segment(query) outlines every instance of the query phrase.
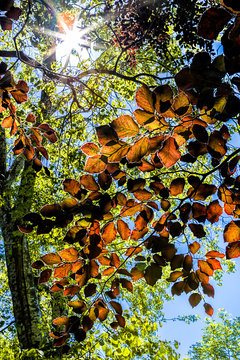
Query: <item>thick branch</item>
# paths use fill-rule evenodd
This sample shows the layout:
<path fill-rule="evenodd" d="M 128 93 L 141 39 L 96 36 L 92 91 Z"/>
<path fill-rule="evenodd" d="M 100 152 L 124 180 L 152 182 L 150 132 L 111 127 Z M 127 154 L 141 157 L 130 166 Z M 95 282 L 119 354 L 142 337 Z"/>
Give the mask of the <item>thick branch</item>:
<path fill-rule="evenodd" d="M 51 79 L 57 80 L 65 84 L 70 84 L 76 82 L 80 82 L 80 79 L 90 75 L 94 75 L 103 74 L 115 76 L 125 80 L 131 81 L 142 85 L 145 83 L 137 79 L 143 76 L 154 78 L 153 79 L 160 80 L 160 81 L 173 78 L 172 76 L 168 76 L 162 78 L 152 74 L 145 73 L 141 73 L 134 76 L 130 76 L 122 74 L 114 70 L 106 69 L 90 69 L 81 73 L 77 76 L 70 76 L 57 73 L 51 70 L 45 66 L 38 62 L 32 58 L 26 55 L 21 51 L 14 51 L 0 50 L 0 56 L 5 57 L 15 57 L 27 65 L 40 70 L 47 76 Z"/>

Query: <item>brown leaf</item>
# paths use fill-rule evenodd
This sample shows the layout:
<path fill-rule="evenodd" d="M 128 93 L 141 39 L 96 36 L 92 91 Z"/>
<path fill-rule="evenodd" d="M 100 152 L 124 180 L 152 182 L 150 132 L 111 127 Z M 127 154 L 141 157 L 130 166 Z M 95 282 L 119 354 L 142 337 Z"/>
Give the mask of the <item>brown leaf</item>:
<path fill-rule="evenodd" d="M 68 248 L 58 252 L 58 253 L 61 257 L 62 258 L 67 261 L 71 262 L 75 262 L 78 259 L 79 255 L 78 250 L 73 247 L 69 247 L 71 248 Z"/>
<path fill-rule="evenodd" d="M 194 241 L 193 243 L 189 245 L 189 249 L 193 255 L 194 254 L 199 250 L 200 247 L 200 244 L 198 242 Z"/>
<path fill-rule="evenodd" d="M 64 287 L 60 284 L 56 284 L 58 283 L 54 284 L 53 285 L 50 289 L 51 292 L 60 292 L 64 290 Z"/>
<path fill-rule="evenodd" d="M 142 190 L 138 190 L 133 193 L 134 196 L 137 200 L 142 201 L 147 201 L 151 199 L 153 195 L 152 194 L 152 193 L 144 189 Z"/>
<path fill-rule="evenodd" d="M 176 196 L 182 193 L 185 185 L 185 179 L 183 178 L 177 178 L 173 180 L 170 185 L 170 193 L 172 196 Z"/>
<path fill-rule="evenodd" d="M 170 168 L 172 166 L 180 159 L 181 155 L 180 150 L 179 152 L 178 147 L 173 137 L 169 137 L 163 144 L 163 145 L 162 149 L 158 152 L 158 155 L 161 161 L 166 168 Z"/>
<path fill-rule="evenodd" d="M 98 175 L 98 182 L 100 186 L 103 190 L 108 190 L 111 185 L 112 181 L 112 177 L 110 175 L 107 171 L 105 171 L 99 174 Z"/>
<path fill-rule="evenodd" d="M 80 178 L 80 184 L 85 187 L 85 189 L 92 191 L 98 191 L 99 189 L 99 187 L 94 178 L 92 175 L 82 175 Z"/>
<path fill-rule="evenodd" d="M 206 236 L 206 233 L 202 225 L 200 224 L 196 224 L 193 223 L 189 224 L 189 226 L 195 237 L 196 236 L 197 238 L 201 238 Z M 200 247 L 199 245 L 198 249 Z M 196 252 L 198 250 L 197 248 Z"/>
<path fill-rule="evenodd" d="M 117 134 L 114 129 L 107 125 L 103 125 L 96 128 L 96 131 L 99 143 L 102 145 L 106 145 L 113 141 L 117 142 L 118 141 L 118 137 Z"/>
<path fill-rule="evenodd" d="M 100 151 L 99 147 L 95 144 L 91 142 L 85 144 L 80 148 L 82 151 L 82 152 L 89 156 L 93 156 L 98 154 Z"/>
<path fill-rule="evenodd" d="M 153 95 L 152 93 L 146 85 L 143 86 L 137 90 L 136 95 L 136 99 L 137 105 L 146 111 L 148 111 L 152 113 L 154 113 L 153 99 Z"/>
<path fill-rule="evenodd" d="M 103 155 L 94 155 L 96 156 L 89 157 L 86 162 L 85 164 L 84 171 L 91 173 L 99 173 L 105 170 L 107 166 L 105 162 L 103 160 L 105 159 L 101 156 Z"/>
<path fill-rule="evenodd" d="M 142 138 L 134 143 L 131 147 L 127 154 L 127 157 L 128 161 L 132 163 L 140 161 L 147 153 L 149 148 L 149 141 L 148 137 L 142 137 Z"/>
<path fill-rule="evenodd" d="M 125 319 L 122 315 L 119 314 L 115 315 L 115 316 L 120 327 L 124 328 L 126 323 L 125 320 Z"/>
<path fill-rule="evenodd" d="M 218 253 L 220 252 L 216 251 L 213 250 L 208 252 L 204 255 L 207 257 L 213 258 L 215 257 L 224 258 L 225 255 L 222 253 Z"/>
<path fill-rule="evenodd" d="M 48 204 L 50 205 L 45 205 L 41 208 L 40 213 L 45 217 L 51 217 L 59 215 L 59 214 L 61 211 L 61 206 L 58 204 Z"/>
<path fill-rule="evenodd" d="M 129 228 L 127 223 L 122 220 L 117 220 L 117 229 L 120 235 L 123 240 L 127 240 L 129 237 L 131 233 L 131 230 Z"/>
<path fill-rule="evenodd" d="M 235 220 L 237 221 L 232 221 L 225 226 L 223 235 L 225 243 L 226 242 L 235 242 L 240 240 L 240 220 Z"/>
<path fill-rule="evenodd" d="M 81 189 L 80 183 L 77 181 L 73 179 L 68 179 L 70 178 L 63 180 L 63 190 L 69 193 L 70 195 L 74 196 L 78 194 Z"/>
<path fill-rule="evenodd" d="M 217 189 L 218 188 L 214 185 L 206 184 L 201 184 L 197 190 L 194 196 L 194 200 L 202 200 L 200 201 L 206 200 L 206 198 L 216 193 Z"/>
<path fill-rule="evenodd" d="M 209 314 L 207 315 L 212 316 L 214 311 L 211 305 L 207 303 L 205 303 L 204 306 L 206 314 Z"/>
<path fill-rule="evenodd" d="M 136 266 L 132 268 L 130 272 L 131 272 L 132 277 L 132 281 L 136 281 L 144 277 L 144 275 L 143 271 Z"/>
<path fill-rule="evenodd" d="M 89 297 L 95 294 L 96 292 L 97 284 L 91 283 L 89 283 L 84 289 L 84 293 L 85 297 Z"/>
<path fill-rule="evenodd" d="M 124 278 L 121 278 L 120 280 L 122 287 L 126 289 L 130 292 L 133 293 L 133 286 L 132 282 Z"/>
<path fill-rule="evenodd" d="M 218 221 L 223 211 L 223 210 L 218 201 L 219 200 L 214 200 L 208 205 L 207 210 L 207 220 L 212 223 L 214 223 Z"/>
<path fill-rule="evenodd" d="M 174 297 L 175 293 L 177 296 L 180 296 L 184 290 L 185 286 L 186 286 L 186 282 L 185 281 L 181 281 L 176 283 L 172 286 L 171 291 L 171 292 Z"/>
<path fill-rule="evenodd" d="M 189 298 L 189 302 L 192 307 L 193 308 L 197 306 L 200 302 L 202 298 L 200 294 L 196 293 L 192 293 L 194 294 L 191 294 Z"/>
<path fill-rule="evenodd" d="M 113 222 L 108 223 L 103 229 L 102 236 L 102 238 L 105 244 L 109 244 L 116 239 L 116 237 L 117 231 Z"/>
<path fill-rule="evenodd" d="M 121 138 L 130 137 L 135 135 L 139 132 L 139 128 L 137 124 L 133 119 L 132 117 L 128 115 L 123 115 L 125 116 L 121 116 L 111 122 L 111 126 L 116 132 L 119 138 Z"/>
<path fill-rule="evenodd" d="M 41 258 L 45 263 L 46 264 L 51 266 L 52 265 L 61 263 L 61 261 L 62 261 L 60 256 L 56 253 L 49 253 L 47 254 L 42 256 Z"/>
<path fill-rule="evenodd" d="M 226 250 L 226 259 L 230 259 L 239 257 L 240 255 L 240 241 L 235 241 L 237 242 L 232 242 L 227 245 Z"/>
<path fill-rule="evenodd" d="M 208 9 L 203 13 L 203 14 L 198 25 L 198 34 L 202 37 L 208 40 L 212 40 L 217 38 L 218 34 L 222 31 L 224 27 L 232 17 L 231 14 L 222 8 L 212 7 Z"/>
<path fill-rule="evenodd" d="M 71 271 L 72 265 L 70 264 L 65 264 L 57 266 L 54 270 L 54 278 L 62 278 L 68 276 L 70 271 Z"/>
<path fill-rule="evenodd" d="M 81 288 L 79 286 L 75 285 L 71 285 L 67 287 L 66 287 L 64 291 L 63 296 L 69 296 L 69 295 L 73 296 L 78 292 L 79 292 Z"/>
<path fill-rule="evenodd" d="M 187 254 L 184 258 L 183 265 L 183 269 L 188 272 L 190 272 L 191 268 L 192 270 L 193 264 L 193 260 L 191 255 Z"/>
<path fill-rule="evenodd" d="M 116 312 L 117 314 L 122 315 L 122 311 L 123 312 L 121 304 L 115 301 L 111 301 L 109 302 L 110 304 Z"/>
<path fill-rule="evenodd" d="M 198 265 L 200 269 L 200 271 L 204 273 L 209 276 L 212 276 L 213 274 L 213 270 L 210 264 L 209 265 L 206 261 L 202 260 L 198 260 Z"/>
<path fill-rule="evenodd" d="M 47 269 L 43 270 L 40 274 L 40 276 L 38 282 L 39 284 L 48 282 L 49 278 L 50 279 L 52 272 L 52 270 L 50 269 Z"/>
<path fill-rule="evenodd" d="M 161 279 L 162 273 L 162 267 L 157 264 L 152 262 L 145 270 L 144 275 L 146 281 L 148 285 L 154 286 L 159 279 Z"/>
<path fill-rule="evenodd" d="M 204 283 L 202 283 L 202 286 L 204 294 L 208 295 L 210 297 L 214 297 L 214 289 L 212 285 Z"/>

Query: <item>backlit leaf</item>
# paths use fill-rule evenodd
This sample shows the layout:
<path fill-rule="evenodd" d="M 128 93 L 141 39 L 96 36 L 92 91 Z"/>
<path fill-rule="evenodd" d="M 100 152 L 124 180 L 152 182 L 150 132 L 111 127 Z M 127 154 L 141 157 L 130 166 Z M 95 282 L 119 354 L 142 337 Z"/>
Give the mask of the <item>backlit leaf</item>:
<path fill-rule="evenodd" d="M 131 233 L 131 230 L 129 228 L 127 223 L 126 223 L 122 220 L 117 220 L 117 229 L 120 235 L 123 240 L 127 240 L 129 237 Z"/>
<path fill-rule="evenodd" d="M 200 269 L 200 271 L 204 273 L 209 276 L 212 276 L 213 274 L 213 270 L 210 264 L 209 265 L 206 261 L 202 260 L 198 260 L 198 265 Z"/>
<path fill-rule="evenodd" d="M 89 173 L 99 173 L 105 170 L 107 166 L 105 162 L 103 160 L 102 155 L 94 155 L 96 156 L 89 157 L 86 162 L 85 164 L 84 171 L 88 172 Z"/>
<path fill-rule="evenodd" d="M 79 292 L 81 288 L 79 286 L 75 285 L 71 285 L 67 287 L 66 287 L 63 293 L 63 296 L 69 296 L 69 295 L 73 296 L 78 292 Z"/>
<path fill-rule="evenodd" d="M 225 243 L 226 242 L 235 242 L 240 240 L 240 220 L 235 220 L 237 221 L 232 221 L 225 226 L 223 235 Z"/>
<path fill-rule="evenodd" d="M 213 223 L 217 222 L 223 211 L 223 210 L 218 201 L 219 200 L 214 200 L 208 205 L 207 210 L 207 220 Z"/>
<path fill-rule="evenodd" d="M 152 92 L 150 91 L 148 87 L 144 85 L 145 86 L 143 86 L 137 90 L 136 95 L 136 101 L 138 106 L 147 111 L 154 113 L 153 98 Z"/>
<path fill-rule="evenodd" d="M 200 247 L 200 244 L 198 242 L 194 241 L 193 243 L 189 245 L 189 249 L 193 255 L 194 254 L 199 250 Z"/>
<path fill-rule="evenodd" d="M 207 303 L 204 304 L 205 312 L 210 316 L 212 316 L 214 311 L 211 305 Z"/>
<path fill-rule="evenodd" d="M 82 175 L 80 178 L 80 184 L 85 187 L 85 189 L 92 191 L 98 191 L 99 189 L 99 187 L 94 178 L 92 175 Z"/>
<path fill-rule="evenodd" d="M 206 260 L 208 261 L 207 262 L 210 264 L 213 269 L 214 270 L 218 270 L 218 269 L 222 270 L 222 268 L 220 263 L 221 262 L 215 259 L 210 258 Z"/>
<path fill-rule="evenodd" d="M 169 137 L 163 144 L 163 145 L 162 149 L 158 152 L 158 155 L 161 161 L 166 168 L 170 168 L 172 166 L 180 159 L 181 155 L 180 150 L 179 152 L 178 147 L 173 137 Z"/>
<path fill-rule="evenodd" d="M 226 250 L 226 259 L 230 259 L 239 257 L 240 255 L 240 241 L 235 241 L 237 242 L 232 242 L 227 245 Z"/>
<path fill-rule="evenodd" d="M 58 264 L 62 261 L 60 256 L 56 253 L 49 253 L 45 255 L 40 258 L 46 263 L 44 264 L 51 265 Z"/>
<path fill-rule="evenodd" d="M 226 256 L 222 253 L 217 252 L 219 251 L 212 250 L 208 252 L 204 255 L 207 257 L 213 258 L 216 257 L 223 258 Z"/>
<path fill-rule="evenodd" d="M 152 193 L 144 189 L 142 190 L 138 190 L 133 193 L 134 196 L 137 200 L 142 201 L 147 201 L 151 199 L 153 195 L 152 194 Z"/>
<path fill-rule="evenodd" d="M 128 151 L 127 156 L 128 161 L 132 163 L 140 161 L 146 154 L 148 152 L 149 146 L 149 139 L 146 137 L 144 137 L 139 140 L 135 142 L 135 144 L 131 146 L 130 150 Z"/>
<path fill-rule="evenodd" d="M 122 308 L 121 304 L 115 301 L 111 301 L 109 302 L 110 304 L 116 312 L 117 314 L 122 315 Z"/>
<path fill-rule="evenodd" d="M 71 271 L 72 265 L 70 264 L 62 264 L 64 265 L 60 265 L 54 269 L 54 278 L 62 278 L 68 276 L 70 271 Z"/>
<path fill-rule="evenodd" d="M 116 239 L 116 237 L 117 231 L 113 222 L 108 223 L 103 229 L 102 236 L 102 238 L 105 244 L 109 244 Z"/>
<path fill-rule="evenodd" d="M 184 178 L 177 178 L 173 180 L 170 185 L 170 194 L 173 196 L 175 196 L 182 193 L 184 188 L 185 182 Z"/>
<path fill-rule="evenodd" d="M 59 317 L 53 320 L 53 324 L 56 325 L 60 326 L 63 325 L 67 325 L 69 321 L 69 320 L 67 316 L 62 316 L 60 317 Z"/>
<path fill-rule="evenodd" d="M 82 153 L 83 151 L 86 155 L 90 156 L 93 156 L 98 154 L 100 150 L 98 146 L 95 144 L 91 142 L 85 144 L 81 147 Z"/>
<path fill-rule="evenodd" d="M 139 131 L 139 127 L 138 126 L 131 116 L 127 115 L 122 115 L 124 116 L 121 116 L 111 122 L 111 126 L 116 132 L 119 138 L 123 138 L 136 135 Z"/>
<path fill-rule="evenodd" d="M 79 256 L 78 250 L 73 247 L 71 247 L 66 249 L 65 249 L 58 252 L 58 253 L 61 257 L 62 258 L 67 261 L 73 262 L 77 260 Z"/>

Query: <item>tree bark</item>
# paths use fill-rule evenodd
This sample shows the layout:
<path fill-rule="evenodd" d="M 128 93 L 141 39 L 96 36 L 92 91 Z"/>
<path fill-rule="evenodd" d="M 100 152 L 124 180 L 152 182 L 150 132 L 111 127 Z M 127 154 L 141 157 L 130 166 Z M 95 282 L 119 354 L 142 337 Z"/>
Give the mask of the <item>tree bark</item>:
<path fill-rule="evenodd" d="M 30 164 L 24 161 L 21 155 L 15 159 L 8 172 L 6 168 L 6 149 L 5 132 L 1 128 L 0 133 L 1 162 L 0 163 L 1 181 L 0 192 L 1 198 L 0 223 L 5 249 L 5 254 L 8 276 L 8 282 L 12 297 L 13 310 L 19 342 L 22 349 L 28 349 L 38 347 L 41 340 L 41 335 L 40 322 L 41 316 L 38 298 L 33 276 L 30 264 L 31 264 L 27 240 L 24 235 L 18 230 L 17 225 L 18 219 L 25 214 L 30 211 L 35 181 L 35 174 Z M 13 189 L 12 185 L 15 181 L 21 170 L 21 181 L 18 189 Z M 11 205 L 14 192 L 15 194 L 14 208 Z"/>

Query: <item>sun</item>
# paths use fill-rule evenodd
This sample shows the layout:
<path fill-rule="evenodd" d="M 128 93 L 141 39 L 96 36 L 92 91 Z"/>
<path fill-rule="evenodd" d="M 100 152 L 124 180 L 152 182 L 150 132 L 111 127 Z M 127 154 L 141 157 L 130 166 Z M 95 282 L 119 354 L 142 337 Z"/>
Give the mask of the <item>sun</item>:
<path fill-rule="evenodd" d="M 89 56 L 86 47 L 88 47 L 83 37 L 86 33 L 86 30 L 82 30 L 76 16 L 74 16 L 68 12 L 64 12 L 58 16 L 58 21 L 57 21 L 60 33 L 58 37 L 60 41 L 56 48 L 56 54 L 57 58 L 64 60 L 65 56 L 67 58 L 71 56 L 74 49 L 76 54 L 83 59 L 87 59 Z"/>

